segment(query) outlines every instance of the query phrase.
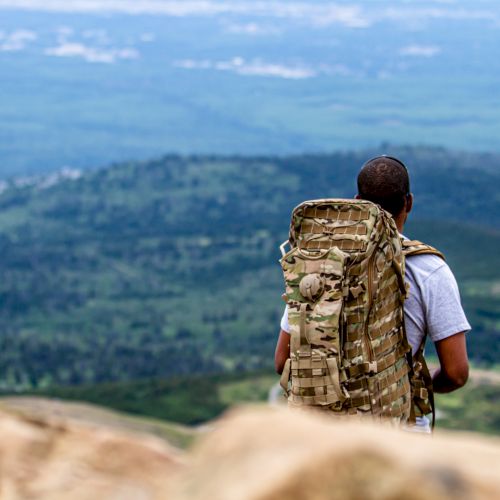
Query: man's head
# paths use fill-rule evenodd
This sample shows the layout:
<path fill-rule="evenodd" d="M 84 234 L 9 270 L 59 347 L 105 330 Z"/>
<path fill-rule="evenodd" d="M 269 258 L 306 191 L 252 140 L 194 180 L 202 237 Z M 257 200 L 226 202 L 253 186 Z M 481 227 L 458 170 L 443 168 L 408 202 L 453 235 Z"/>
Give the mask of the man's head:
<path fill-rule="evenodd" d="M 384 209 L 391 213 L 396 221 L 402 224 L 406 221 L 407 214 L 411 211 L 413 199 L 410 190 L 410 183 L 407 169 L 401 161 L 395 158 L 386 156 L 380 156 L 367 161 L 363 166 L 358 176 L 357 182 L 358 186 L 358 193 L 357 198 L 368 200 L 378 204 Z"/>

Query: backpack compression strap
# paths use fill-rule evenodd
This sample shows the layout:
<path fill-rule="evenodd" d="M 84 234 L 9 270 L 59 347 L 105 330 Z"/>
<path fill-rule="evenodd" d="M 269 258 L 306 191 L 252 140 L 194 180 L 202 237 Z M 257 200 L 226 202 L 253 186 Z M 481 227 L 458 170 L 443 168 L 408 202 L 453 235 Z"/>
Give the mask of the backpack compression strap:
<path fill-rule="evenodd" d="M 413 359 L 414 363 L 414 368 L 418 367 L 416 375 L 421 378 L 427 391 L 427 395 L 432 409 L 432 429 L 435 425 L 435 408 L 434 395 L 432 385 L 432 377 L 428 368 L 424 355 L 424 350 L 427 336 L 427 332 L 425 332 L 424 337 Z M 417 255 L 435 255 L 445 260 L 444 255 L 439 251 L 433 247 L 417 240 L 402 240 L 403 252 L 405 258 Z"/>

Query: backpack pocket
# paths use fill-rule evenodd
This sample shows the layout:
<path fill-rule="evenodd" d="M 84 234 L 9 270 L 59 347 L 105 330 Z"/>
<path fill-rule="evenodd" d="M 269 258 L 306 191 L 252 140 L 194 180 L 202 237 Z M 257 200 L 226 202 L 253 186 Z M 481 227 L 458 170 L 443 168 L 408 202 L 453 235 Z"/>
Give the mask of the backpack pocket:
<path fill-rule="evenodd" d="M 337 355 L 334 350 L 312 349 L 314 350 L 301 349 L 291 354 L 290 364 L 291 372 L 291 390 L 289 394 L 289 402 L 291 406 L 309 406 L 332 407 L 338 409 L 342 408 L 342 404 L 349 396 L 341 386 Z"/>
<path fill-rule="evenodd" d="M 335 247 L 321 254 L 294 248 L 283 257 L 281 261 L 285 279 L 291 340 L 290 364 L 291 386 L 289 401 L 292 406 L 326 406 L 341 407 L 346 398 L 346 394 L 340 383 L 341 352 L 343 323 L 343 280 L 346 255 Z"/>

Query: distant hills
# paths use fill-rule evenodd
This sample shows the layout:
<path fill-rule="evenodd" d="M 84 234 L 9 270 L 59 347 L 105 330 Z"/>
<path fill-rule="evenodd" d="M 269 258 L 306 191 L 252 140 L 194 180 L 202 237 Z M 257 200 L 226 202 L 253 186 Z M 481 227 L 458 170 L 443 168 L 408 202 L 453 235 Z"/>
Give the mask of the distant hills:
<path fill-rule="evenodd" d="M 300 200 L 326 196 L 345 197 L 354 195 L 356 173 L 370 152 L 345 153 L 288 157 L 167 156 L 154 161 L 119 164 L 80 175 L 60 176 L 49 184 L 44 179 L 5 187 L 0 196 L 0 347 L 0 379 L 3 390 L 164 377 L 174 375 L 270 369 L 283 304 L 278 245 L 286 239 L 290 211 Z M 475 329 L 468 342 L 474 361 L 485 364 L 500 363 L 500 253 L 500 199 L 498 195 L 500 156 L 473 157 L 438 149 L 386 148 L 406 161 L 412 174 L 416 207 L 406 235 L 423 239 L 444 251 L 460 282 L 465 306 Z"/>

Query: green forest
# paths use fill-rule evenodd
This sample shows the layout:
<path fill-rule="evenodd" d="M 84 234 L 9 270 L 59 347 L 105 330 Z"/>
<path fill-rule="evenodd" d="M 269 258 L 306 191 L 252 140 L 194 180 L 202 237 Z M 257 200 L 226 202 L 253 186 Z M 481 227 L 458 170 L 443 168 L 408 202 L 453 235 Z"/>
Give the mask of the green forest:
<path fill-rule="evenodd" d="M 361 165 L 374 151 L 286 157 L 167 156 L 151 161 L 118 164 L 84 173 L 81 177 L 48 184 L 43 178 L 25 184 L 9 182 L 0 195 L 0 345 L 0 378 L 2 391 L 48 391 L 63 386 L 88 386 L 142 380 L 183 380 L 184 376 L 232 374 L 272 370 L 274 347 L 284 304 L 281 299 L 282 287 L 278 245 L 287 238 L 290 212 L 302 200 L 323 197 L 352 197 L 355 193 L 355 177 Z M 469 338 L 470 355 L 477 365 L 490 366 L 500 363 L 500 195 L 500 155 L 463 154 L 436 148 L 396 148 L 385 145 L 384 151 L 400 157 L 409 165 L 416 207 L 405 235 L 423 240 L 443 250 L 458 279 L 466 311 L 474 329 Z"/>

